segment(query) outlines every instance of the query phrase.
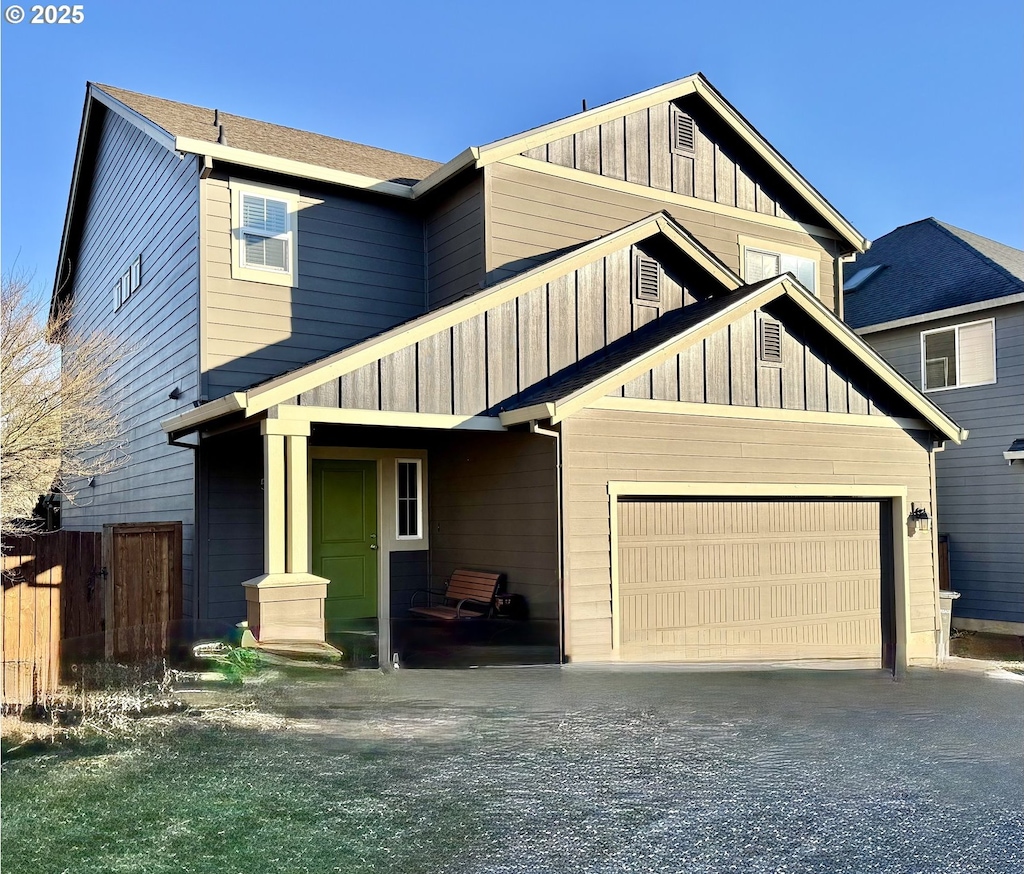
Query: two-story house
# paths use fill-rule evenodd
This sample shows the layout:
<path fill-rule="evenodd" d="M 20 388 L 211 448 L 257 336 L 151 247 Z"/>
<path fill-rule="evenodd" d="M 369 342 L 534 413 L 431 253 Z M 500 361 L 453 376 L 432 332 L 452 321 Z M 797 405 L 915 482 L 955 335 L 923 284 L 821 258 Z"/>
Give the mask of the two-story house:
<path fill-rule="evenodd" d="M 93 528 L 107 522 L 180 520 L 184 525 L 184 616 L 195 634 L 212 633 L 247 617 L 257 639 L 324 638 L 356 628 L 374 636 L 386 660 L 414 588 L 437 587 L 458 567 L 502 572 L 560 658 L 574 660 L 748 661 L 844 659 L 853 666 L 935 661 L 939 616 L 934 539 L 920 518 L 934 512 L 934 452 L 965 433 L 843 324 L 842 259 L 865 250 L 868 242 L 699 74 L 465 152 L 442 164 L 101 85 L 89 84 L 53 300 L 71 300 L 75 328 L 100 328 L 128 350 L 117 375 L 116 401 L 129 430 L 131 463 L 116 474 L 97 478 L 84 505 L 64 510 L 67 528 Z"/>
<path fill-rule="evenodd" d="M 950 587 L 962 595 L 953 608 L 954 624 L 964 629 L 1024 635 L 1024 458 L 1015 442 L 1024 439 L 1024 252 L 930 218 L 897 228 L 874 242 L 869 252 L 847 267 L 846 320 L 895 368 L 952 417 L 970 430 L 971 439 L 962 446 L 949 445 L 936 459 L 937 527 L 948 543 Z"/>

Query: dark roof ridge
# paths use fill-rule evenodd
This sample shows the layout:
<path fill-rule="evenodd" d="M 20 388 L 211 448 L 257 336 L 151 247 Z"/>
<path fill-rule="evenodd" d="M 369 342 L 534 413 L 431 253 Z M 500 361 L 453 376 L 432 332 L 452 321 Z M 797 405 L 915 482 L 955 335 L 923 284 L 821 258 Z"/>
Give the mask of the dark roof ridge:
<path fill-rule="evenodd" d="M 981 261 L 1017 285 L 1024 287 L 1024 281 L 1019 277 L 978 249 L 954 231 L 958 231 L 985 239 L 992 243 L 1014 251 L 1020 251 L 1006 245 L 958 227 L 943 222 L 933 217 L 929 217 L 926 221 L 930 222 L 947 235 L 972 253 L 974 257 Z"/>

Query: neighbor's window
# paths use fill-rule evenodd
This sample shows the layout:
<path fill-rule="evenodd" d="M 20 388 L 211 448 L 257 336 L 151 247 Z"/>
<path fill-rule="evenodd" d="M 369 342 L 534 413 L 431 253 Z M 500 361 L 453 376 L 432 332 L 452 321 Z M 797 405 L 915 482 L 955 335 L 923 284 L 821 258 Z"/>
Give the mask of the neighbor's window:
<path fill-rule="evenodd" d="M 233 276 L 237 278 L 284 285 L 293 285 L 295 272 L 296 216 L 298 192 L 266 186 L 257 186 L 232 180 L 233 196 L 232 200 L 233 216 L 232 226 Z"/>
<path fill-rule="evenodd" d="M 421 460 L 398 459 L 397 464 L 397 539 L 417 539 L 422 537 L 422 491 Z"/>
<path fill-rule="evenodd" d="M 987 320 L 923 332 L 921 336 L 923 387 L 925 391 L 988 384 L 996 382 L 994 319 Z"/>
<path fill-rule="evenodd" d="M 800 283 L 813 293 L 817 294 L 816 282 L 817 262 L 812 259 L 795 255 L 749 247 L 745 248 L 744 277 L 748 285 L 789 272 L 794 275 Z"/>

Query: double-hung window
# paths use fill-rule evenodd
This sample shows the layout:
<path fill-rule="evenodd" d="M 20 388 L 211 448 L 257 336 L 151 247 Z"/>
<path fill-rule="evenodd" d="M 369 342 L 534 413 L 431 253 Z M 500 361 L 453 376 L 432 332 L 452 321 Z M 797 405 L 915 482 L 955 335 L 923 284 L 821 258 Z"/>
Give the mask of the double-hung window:
<path fill-rule="evenodd" d="M 274 284 L 294 286 L 296 274 L 296 220 L 298 205 L 298 192 L 232 179 L 232 276 L 236 278 Z"/>
<path fill-rule="evenodd" d="M 921 337 L 922 372 L 922 386 L 925 391 L 930 391 L 996 383 L 995 344 L 994 318 L 975 322 L 922 332 Z"/>

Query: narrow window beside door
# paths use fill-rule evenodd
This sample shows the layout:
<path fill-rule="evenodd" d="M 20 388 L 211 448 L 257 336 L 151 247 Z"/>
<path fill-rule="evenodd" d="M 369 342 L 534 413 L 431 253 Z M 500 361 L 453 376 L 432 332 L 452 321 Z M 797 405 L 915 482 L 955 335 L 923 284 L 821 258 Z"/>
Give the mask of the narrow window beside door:
<path fill-rule="evenodd" d="M 396 486 L 397 504 L 397 536 L 398 540 L 409 539 L 418 539 L 422 537 L 422 500 L 421 461 L 398 459 L 397 464 L 397 482 Z"/>

